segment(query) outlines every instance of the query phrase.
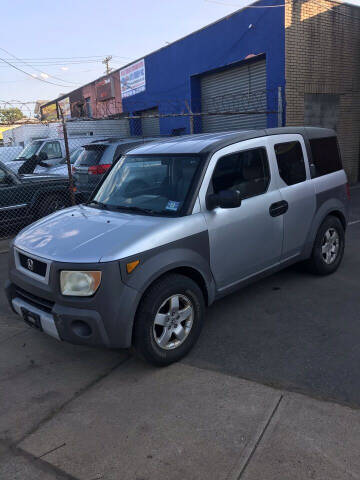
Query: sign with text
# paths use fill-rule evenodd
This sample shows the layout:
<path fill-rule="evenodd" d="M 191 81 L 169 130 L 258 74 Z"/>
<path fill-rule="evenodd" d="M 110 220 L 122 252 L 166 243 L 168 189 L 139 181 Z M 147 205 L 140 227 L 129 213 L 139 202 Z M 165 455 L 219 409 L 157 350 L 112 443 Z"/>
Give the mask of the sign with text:
<path fill-rule="evenodd" d="M 144 59 L 143 59 L 121 70 L 120 71 L 120 76 L 121 92 L 122 98 L 126 98 L 134 95 L 141 92 L 145 91 L 146 84 L 145 73 L 145 63 Z"/>
<path fill-rule="evenodd" d="M 57 104 L 55 103 L 53 103 L 46 106 L 42 107 L 41 108 L 41 119 L 44 121 L 49 121 L 56 120 L 58 119 L 57 108 Z"/>
<path fill-rule="evenodd" d="M 61 116 L 61 112 L 65 119 L 69 119 L 71 118 L 71 114 L 70 101 L 69 97 L 67 97 L 63 99 L 58 101 L 60 117 Z"/>

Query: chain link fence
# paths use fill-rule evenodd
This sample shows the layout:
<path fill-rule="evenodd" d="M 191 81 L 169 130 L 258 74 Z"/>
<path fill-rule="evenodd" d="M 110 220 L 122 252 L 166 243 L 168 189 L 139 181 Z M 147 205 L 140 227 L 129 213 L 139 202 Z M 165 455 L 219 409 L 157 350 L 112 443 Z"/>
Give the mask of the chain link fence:
<path fill-rule="evenodd" d="M 114 114 L 117 108 L 114 102 L 106 102 L 87 111 L 82 102 L 76 102 L 68 111 L 62 111 L 61 105 L 56 105 L 56 116 L 43 122 L 32 114 L 35 104 L 16 102 L 0 102 L 0 111 L 16 108 L 22 112 L 23 118 L 0 123 L 1 138 L 0 143 L 0 238 L 12 237 L 23 227 L 62 208 L 88 201 L 92 193 L 104 176 L 125 153 L 142 144 L 182 135 L 229 130 L 247 129 L 265 126 L 270 114 L 278 119 L 279 110 L 268 111 L 266 107 L 269 91 L 258 91 L 238 96 L 226 95 L 208 100 L 205 112 L 200 102 L 192 102 L 192 107 L 187 100 L 172 100 L 158 108 L 146 109 L 140 103 L 135 112 Z M 96 112 L 96 117 L 89 115 L 92 111 Z"/>

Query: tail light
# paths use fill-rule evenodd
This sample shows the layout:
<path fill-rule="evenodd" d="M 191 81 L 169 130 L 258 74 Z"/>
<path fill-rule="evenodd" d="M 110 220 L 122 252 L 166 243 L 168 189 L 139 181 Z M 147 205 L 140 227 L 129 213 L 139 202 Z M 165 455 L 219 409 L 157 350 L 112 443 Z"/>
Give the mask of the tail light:
<path fill-rule="evenodd" d="M 111 164 L 98 164 L 100 165 L 89 166 L 88 169 L 88 174 L 93 175 L 100 175 L 106 173 L 106 171 L 113 165 Z"/>
<path fill-rule="evenodd" d="M 72 166 L 71 171 L 73 174 L 77 171 L 76 170 L 75 166 Z"/>
<path fill-rule="evenodd" d="M 350 192 L 350 187 L 348 182 L 346 185 L 346 193 L 349 200 L 350 200 L 351 195 Z"/>

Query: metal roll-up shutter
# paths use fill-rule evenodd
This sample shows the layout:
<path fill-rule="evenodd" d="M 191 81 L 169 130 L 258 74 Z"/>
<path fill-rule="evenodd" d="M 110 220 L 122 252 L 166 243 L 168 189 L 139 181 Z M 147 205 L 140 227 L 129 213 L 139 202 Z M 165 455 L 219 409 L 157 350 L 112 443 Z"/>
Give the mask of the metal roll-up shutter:
<path fill-rule="evenodd" d="M 157 108 L 141 111 L 142 135 L 146 137 L 159 136 L 160 134 L 160 125 L 159 116 L 151 117 L 151 115 L 158 115 L 159 113 Z"/>
<path fill-rule="evenodd" d="M 215 115 L 202 115 L 202 128 L 203 132 L 214 132 L 254 128 L 266 128 L 267 121 L 266 113 L 257 114 L 221 115 L 221 112 L 238 112 L 261 111 L 265 112 L 267 109 L 266 90 L 266 61 L 264 59 L 242 66 L 233 67 L 226 70 L 205 75 L 201 79 L 201 96 L 202 112 L 207 113 L 212 113 Z"/>

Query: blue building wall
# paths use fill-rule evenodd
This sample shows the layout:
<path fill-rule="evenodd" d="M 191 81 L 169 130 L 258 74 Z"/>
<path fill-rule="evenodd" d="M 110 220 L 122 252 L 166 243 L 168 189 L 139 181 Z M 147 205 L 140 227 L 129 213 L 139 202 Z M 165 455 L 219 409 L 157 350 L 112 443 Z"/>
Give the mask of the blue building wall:
<path fill-rule="evenodd" d="M 220 68 L 243 61 L 250 54 L 265 54 L 267 69 L 267 111 L 278 111 L 278 87 L 282 87 L 282 96 L 284 100 L 285 76 L 285 45 L 284 6 L 274 8 L 247 8 L 223 19 L 145 57 L 146 83 L 146 90 L 133 96 L 123 99 L 123 111 L 130 113 L 157 107 L 160 114 L 185 112 L 189 104 L 194 112 L 199 111 L 200 87 L 199 75 Z M 186 133 L 189 133 L 189 117 L 167 117 L 160 120 L 161 134 L 171 134 L 172 130 L 184 128 Z M 268 114 L 267 127 L 278 126 L 278 114 Z M 254 5 L 261 6 L 283 4 L 283 0 L 262 0 Z"/>

